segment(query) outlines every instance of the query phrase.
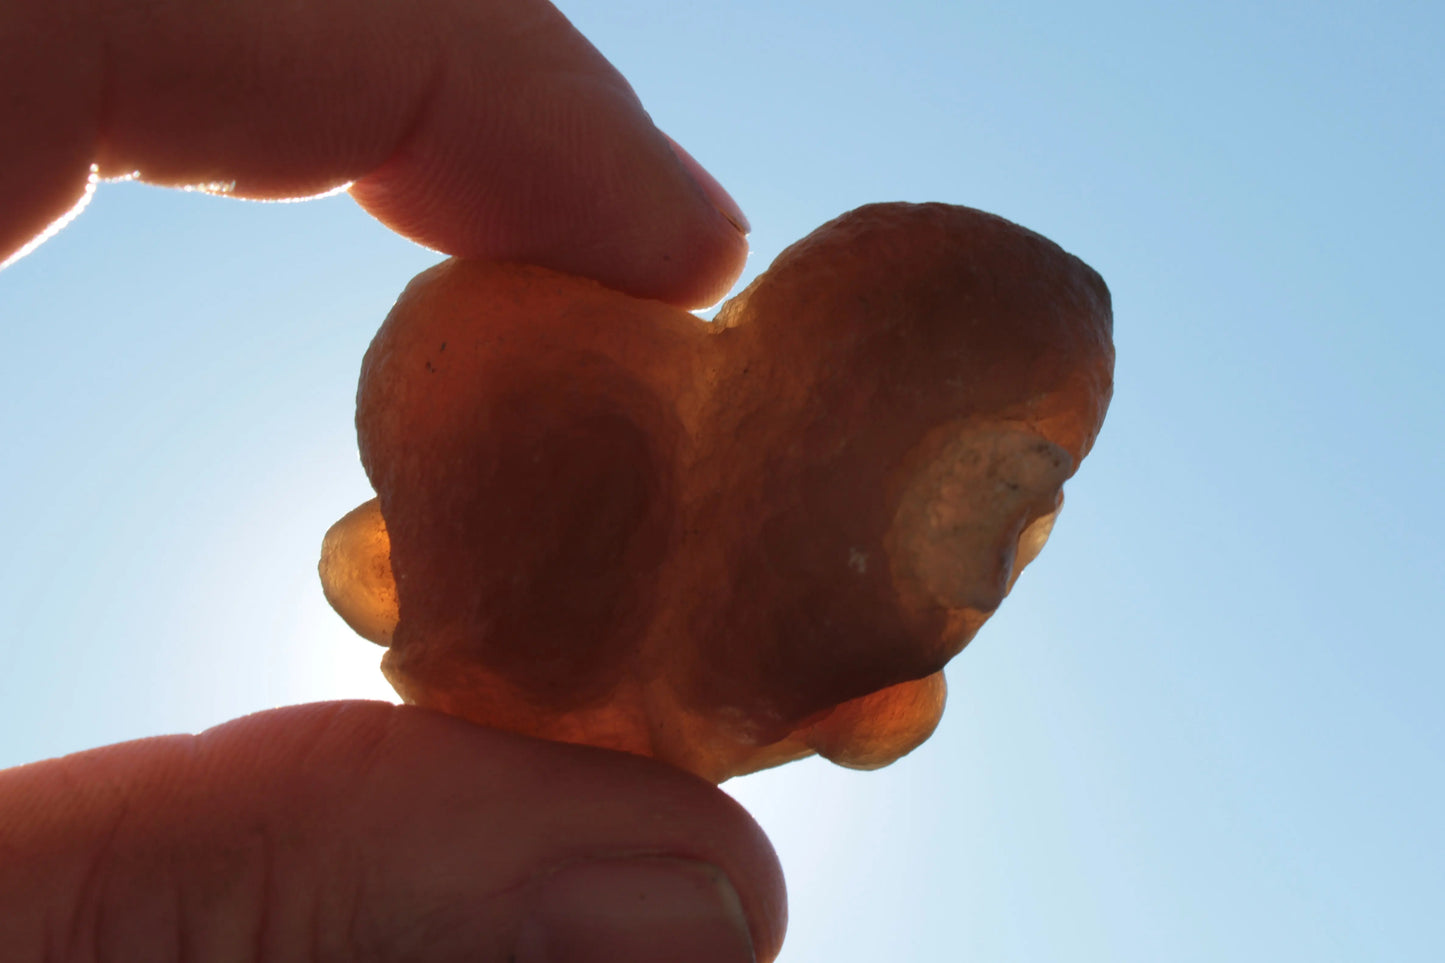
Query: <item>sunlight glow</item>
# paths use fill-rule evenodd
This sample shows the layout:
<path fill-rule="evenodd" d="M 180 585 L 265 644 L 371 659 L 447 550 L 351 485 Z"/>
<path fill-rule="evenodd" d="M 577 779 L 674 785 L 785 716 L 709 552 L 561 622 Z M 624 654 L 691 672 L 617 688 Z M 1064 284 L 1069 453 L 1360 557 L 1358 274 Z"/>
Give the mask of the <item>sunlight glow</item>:
<path fill-rule="evenodd" d="M 349 181 L 316 193 L 284 197 L 253 197 L 244 193 L 237 194 L 238 181 L 234 180 L 207 182 L 179 186 L 180 190 L 191 193 L 198 193 L 215 196 L 228 197 L 259 203 L 278 204 L 300 203 L 328 198 L 348 191 L 355 182 Z"/>
<path fill-rule="evenodd" d="M 121 183 L 141 180 L 142 174 L 137 170 L 111 176 L 101 176 L 98 164 L 91 163 L 83 192 L 73 206 L 38 234 L 0 263 L 0 271 L 24 258 L 62 230 L 80 215 L 90 203 L 100 183 Z M 349 181 L 315 194 L 278 198 L 243 198 L 268 203 L 297 203 L 328 198 L 348 191 L 355 182 Z M 222 182 L 212 182 L 180 186 L 182 191 L 219 196 L 233 196 L 238 182 L 231 180 Z"/>
<path fill-rule="evenodd" d="M 237 185 L 234 180 L 226 183 L 196 185 L 185 188 L 186 190 L 222 196 L 227 196 L 256 203 L 271 204 L 291 204 L 302 203 L 329 198 L 347 192 L 355 182 L 349 181 L 317 193 L 283 197 L 258 197 L 235 193 Z"/>
<path fill-rule="evenodd" d="M 214 195 L 228 195 L 235 191 L 236 185 L 235 179 L 227 181 L 206 182 L 195 184 L 181 185 L 179 189 L 186 192 L 202 193 Z"/>
<path fill-rule="evenodd" d="M 372 699 L 397 703 L 401 701 L 378 668 L 385 649 L 359 636 L 336 615 L 322 598 L 319 586 L 307 585 L 308 593 L 300 611 L 293 611 L 290 636 L 284 650 L 293 653 L 294 684 L 289 696 L 296 701 L 316 701 L 338 699 Z"/>
<path fill-rule="evenodd" d="M 329 189 L 315 194 L 269 199 L 271 203 L 296 203 L 324 199 L 345 193 L 354 185 L 355 181 L 348 181 Z"/>
<path fill-rule="evenodd" d="M 28 242 L 0 263 L 0 271 L 31 253 L 73 221 L 90 203 L 100 179 L 98 165 L 91 164 L 85 187 L 81 195 L 73 206 Z"/>

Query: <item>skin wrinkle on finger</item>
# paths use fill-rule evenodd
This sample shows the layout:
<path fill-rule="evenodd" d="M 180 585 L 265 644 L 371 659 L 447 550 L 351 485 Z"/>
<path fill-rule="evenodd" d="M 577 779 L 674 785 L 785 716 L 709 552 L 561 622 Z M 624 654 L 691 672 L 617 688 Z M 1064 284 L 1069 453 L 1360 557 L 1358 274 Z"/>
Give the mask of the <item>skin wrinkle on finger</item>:
<path fill-rule="evenodd" d="M 248 5 L 202 0 L 158 0 L 138 5 L 122 0 L 96 0 L 99 28 L 111 58 L 99 160 L 104 173 L 136 169 L 150 182 L 180 186 L 236 178 L 238 196 L 306 195 L 334 187 L 379 164 L 389 152 L 433 70 L 439 48 L 423 17 L 404 30 L 397 5 L 365 0 L 351 6 L 352 16 L 342 17 L 337 3 L 263 0 L 250 15 Z M 363 99 L 351 100 L 345 94 L 365 85 Z M 265 145 L 290 144 L 285 152 Z"/>
<path fill-rule="evenodd" d="M 102 904 L 103 872 L 112 856 L 121 826 L 125 823 L 132 807 L 123 799 L 108 828 L 104 831 L 86 863 L 86 868 L 69 915 L 70 924 L 66 931 L 68 936 L 66 958 L 74 958 L 77 945 L 90 947 L 93 954 L 99 925 L 99 908 Z M 51 933 L 46 933 L 47 946 L 51 941 Z"/>
<path fill-rule="evenodd" d="M 146 181 L 166 185 L 224 184 L 237 197 L 282 198 L 312 196 L 352 183 L 352 196 L 384 223 L 425 247 L 467 256 L 528 260 L 596 279 L 632 293 L 694 307 L 717 300 L 746 262 L 746 241 L 680 164 L 624 79 L 546 0 L 256 0 L 243 4 L 212 0 L 25 0 L 0 9 L 0 35 L 37 36 L 58 58 L 24 50 L 0 60 L 0 81 L 21 92 L 0 107 L 0 123 L 33 149 L 0 156 L 0 257 L 18 249 L 81 197 L 92 161 L 105 177 L 139 172 Z"/>
<path fill-rule="evenodd" d="M 262 959 L 287 959 L 282 951 L 312 945 L 315 959 L 500 959 L 535 882 L 556 866 L 590 858 L 641 855 L 692 859 L 718 866 L 738 891 L 763 960 L 780 945 L 785 916 L 780 869 L 761 831 L 734 801 L 692 776 L 635 757 L 509 736 L 428 712 L 377 703 L 345 703 L 260 713 L 193 737 L 173 737 L 97 750 L 0 774 L 0 800 L 28 799 L 28 815 L 0 805 L 0 850 L 12 853 L 0 869 L 0 933 L 7 946 L 33 948 L 17 962 L 29 963 L 43 947 L 65 942 L 34 927 L 44 917 L 74 920 L 73 931 L 92 938 L 64 948 L 71 959 L 126 958 L 121 949 L 160 959 L 174 947 L 188 959 L 222 958 L 226 948 L 263 946 Z M 59 764 L 103 791 L 56 804 L 51 791 L 72 777 L 47 778 Z M 77 875 L 89 859 L 94 882 L 87 891 Z M 130 815 L 106 825 L 122 801 Z M 77 899 L 83 912 L 55 912 Z M 108 828 L 114 837 L 109 847 L 98 845 Z"/>
<path fill-rule="evenodd" d="M 477 246 L 458 253 L 475 256 L 506 249 L 507 259 L 543 264 L 625 288 L 617 279 L 630 271 L 669 273 L 713 281 L 661 299 L 694 305 L 712 302 L 723 294 L 742 266 L 747 242 L 705 196 L 642 111 L 630 87 L 611 70 L 525 70 L 509 63 L 513 53 L 487 68 L 497 79 L 485 84 L 440 84 L 436 102 L 402 149 L 350 191 L 363 206 L 409 236 L 428 240 L 427 224 L 472 212 L 468 235 Z M 476 138 L 506 147 L 473 159 L 437 149 L 464 136 L 450 128 L 458 118 L 482 117 Z M 716 234 L 690 229 L 694 205 L 707 205 L 712 226 L 728 224 L 722 236 L 729 266 L 717 273 Z M 490 87 L 506 87 L 517 109 L 490 113 L 480 105 Z M 669 183 L 692 195 L 689 204 L 678 204 Z M 590 221 L 608 224 L 609 230 L 586 230 Z M 455 186 L 449 193 L 437 189 L 442 184 Z"/>

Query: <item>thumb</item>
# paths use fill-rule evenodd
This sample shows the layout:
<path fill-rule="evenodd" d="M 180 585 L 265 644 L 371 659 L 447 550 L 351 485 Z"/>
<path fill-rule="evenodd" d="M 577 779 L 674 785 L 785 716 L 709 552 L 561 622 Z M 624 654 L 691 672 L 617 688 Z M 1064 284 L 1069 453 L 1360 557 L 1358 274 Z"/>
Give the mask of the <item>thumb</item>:
<path fill-rule="evenodd" d="M 332 960 L 576 963 L 688 959 L 702 963 L 774 959 L 781 943 L 786 914 L 781 872 L 763 833 L 741 808 L 708 783 L 641 757 L 517 737 L 413 708 L 352 701 L 263 712 L 203 733 L 127 743 L 0 773 L 0 943 L 17 963 L 55 959 Z"/>

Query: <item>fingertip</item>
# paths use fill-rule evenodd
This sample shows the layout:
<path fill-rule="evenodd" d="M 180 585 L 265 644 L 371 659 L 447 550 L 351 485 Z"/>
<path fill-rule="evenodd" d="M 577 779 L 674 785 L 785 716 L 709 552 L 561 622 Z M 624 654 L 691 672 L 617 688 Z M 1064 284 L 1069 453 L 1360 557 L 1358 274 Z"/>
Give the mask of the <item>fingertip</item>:
<path fill-rule="evenodd" d="M 416 114 L 384 161 L 356 180 L 349 191 L 361 206 L 396 231 L 428 247 L 460 257 L 529 263 L 595 280 L 622 292 L 692 308 L 720 301 L 744 269 L 748 247 L 740 208 L 702 167 L 655 126 L 626 79 L 550 4 L 502 4 L 485 38 L 459 33 L 438 51 L 437 81 L 419 89 Z"/>
<path fill-rule="evenodd" d="M 391 229 L 427 247 L 465 258 L 529 263 L 597 281 L 622 292 L 687 308 L 703 308 L 721 300 L 744 270 L 749 249 L 741 210 L 711 176 L 651 125 L 639 108 L 608 101 L 590 108 L 584 99 L 558 95 L 547 108 L 509 105 L 517 113 L 515 134 L 487 136 L 508 146 L 502 149 L 455 130 L 426 130 L 379 168 L 350 186 L 352 198 Z M 564 114 L 551 132 L 530 120 L 536 114 Z"/>
<path fill-rule="evenodd" d="M 782 867 L 766 834 L 740 803 L 696 775 L 645 757 L 586 746 L 560 743 L 488 729 L 431 710 L 381 704 L 361 721 L 364 732 L 387 728 L 385 752 L 373 753 L 370 771 L 387 779 L 371 804 L 374 813 L 388 810 L 393 793 L 404 791 L 408 800 L 446 798 L 461 802 L 482 791 L 494 816 L 502 795 L 512 814 L 503 821 L 512 827 L 507 839 L 496 839 L 496 826 L 471 822 L 478 809 L 431 810 L 430 824 L 462 828 L 448 839 L 421 844 L 415 836 L 404 852 L 456 853 L 474 862 L 481 854 L 512 865 L 513 880 L 536 886 L 563 866 L 640 857 L 700 864 L 720 870 L 738 897 L 758 961 L 772 961 L 781 949 L 787 925 L 787 899 Z M 445 857 L 436 855 L 431 865 L 434 871 L 445 863 Z"/>
<path fill-rule="evenodd" d="M 782 868 L 764 832 L 739 803 L 695 775 L 639 756 L 499 732 L 428 710 L 377 702 L 338 702 L 276 710 L 232 722 L 202 735 L 199 749 L 210 779 L 226 778 L 225 773 L 256 773 L 257 806 L 284 809 L 286 823 L 306 828 L 316 854 L 354 851 L 335 866 L 363 865 L 366 876 L 387 882 L 372 893 L 373 942 L 382 945 L 415 914 L 435 911 L 457 922 L 450 938 L 468 944 L 521 924 L 528 913 L 528 893 L 564 866 L 643 857 L 715 866 L 737 896 L 758 961 L 772 960 L 781 948 L 788 918 Z M 515 893 L 516 899 L 491 900 L 495 891 Z M 349 887 L 347 879 L 335 879 L 334 889 Z M 487 901 L 486 912 L 466 913 Z"/>
<path fill-rule="evenodd" d="M 738 203 L 722 186 L 710 172 L 672 138 L 664 134 L 671 149 L 681 164 L 712 204 L 737 232 L 745 237 L 751 233 L 751 225 Z"/>

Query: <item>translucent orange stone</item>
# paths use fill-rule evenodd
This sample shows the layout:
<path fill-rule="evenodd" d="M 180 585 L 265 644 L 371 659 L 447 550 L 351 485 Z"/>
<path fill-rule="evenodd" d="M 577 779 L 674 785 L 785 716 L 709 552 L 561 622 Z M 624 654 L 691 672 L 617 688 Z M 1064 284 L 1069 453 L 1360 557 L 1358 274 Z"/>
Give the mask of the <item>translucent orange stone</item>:
<path fill-rule="evenodd" d="M 684 311 L 531 266 L 448 261 L 414 279 L 378 333 L 364 362 L 356 416 L 363 462 L 379 498 L 342 519 L 326 537 L 321 570 L 328 599 L 360 634 L 389 646 L 382 668 L 405 700 L 513 731 L 653 755 L 716 781 L 816 752 L 844 765 L 874 769 L 917 747 L 937 725 L 946 693 L 940 669 L 969 641 L 1045 543 L 1061 504 L 1061 487 L 1093 444 L 1113 388 L 1110 295 L 1097 273 L 1044 238 L 999 218 L 959 206 L 887 204 L 864 207 L 825 225 L 785 253 L 709 324 Z"/>

